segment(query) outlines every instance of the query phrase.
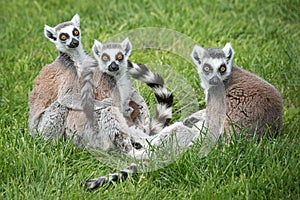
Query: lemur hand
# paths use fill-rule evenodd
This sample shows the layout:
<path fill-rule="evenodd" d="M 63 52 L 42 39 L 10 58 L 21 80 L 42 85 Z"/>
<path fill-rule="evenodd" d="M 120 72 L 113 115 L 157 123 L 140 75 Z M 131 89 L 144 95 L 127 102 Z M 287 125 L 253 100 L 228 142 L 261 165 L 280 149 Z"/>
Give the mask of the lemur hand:
<path fill-rule="evenodd" d="M 81 95 L 79 94 L 71 94 L 69 95 L 65 95 L 62 99 L 58 99 L 58 102 L 62 105 L 68 108 L 69 109 L 75 110 L 79 110 L 81 111 L 83 110 L 81 104 Z"/>

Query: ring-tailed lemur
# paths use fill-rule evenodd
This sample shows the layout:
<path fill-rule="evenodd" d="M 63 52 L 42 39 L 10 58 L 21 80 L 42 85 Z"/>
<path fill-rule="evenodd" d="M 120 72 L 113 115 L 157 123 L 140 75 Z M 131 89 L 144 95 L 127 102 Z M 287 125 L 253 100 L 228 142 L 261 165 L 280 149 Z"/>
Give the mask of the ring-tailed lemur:
<path fill-rule="evenodd" d="M 172 116 L 172 110 L 173 98 L 172 93 L 168 92 L 165 87 L 163 79 L 159 75 L 155 75 L 144 65 L 138 65 L 128 60 L 131 53 L 132 47 L 131 43 L 127 37 L 123 42 L 119 43 L 101 43 L 98 41 L 96 39 L 92 48 L 95 57 L 98 61 L 100 70 L 105 74 L 112 77 L 112 81 L 115 82 L 116 87 L 114 88 L 113 97 L 112 97 L 115 103 L 121 110 L 125 117 L 130 116 L 133 110 L 129 105 L 130 100 L 130 96 L 131 84 L 130 75 L 134 78 L 145 82 L 148 86 L 152 88 L 158 101 L 156 113 L 156 117 L 151 121 L 150 135 L 155 135 L 171 120 Z"/>
<path fill-rule="evenodd" d="M 81 44 L 80 19 L 78 14 L 75 14 L 71 21 L 63 22 L 52 28 L 51 26 L 45 25 L 44 30 L 44 34 L 50 41 L 54 43 L 59 53 L 58 56 L 54 62 L 45 66 L 35 80 L 34 86 L 29 96 L 29 126 L 34 136 L 36 132 L 48 132 L 45 138 L 47 139 L 56 136 L 60 138 L 65 129 L 64 120 L 61 120 L 66 117 L 68 113 L 67 108 L 59 104 L 58 100 L 62 99 L 69 94 L 76 94 L 80 90 L 80 83 L 79 78 L 82 72 L 85 68 L 96 69 L 97 63 L 91 56 L 86 53 Z M 90 82 L 83 82 L 86 84 L 93 84 Z M 81 87 L 84 88 L 87 86 L 83 85 Z"/>
<path fill-rule="evenodd" d="M 275 87 L 261 78 L 245 70 L 233 65 L 234 51 L 230 43 L 227 43 L 224 48 L 213 48 L 205 49 L 196 45 L 193 50 L 191 56 L 197 68 L 198 74 L 201 80 L 201 85 L 205 91 L 206 99 L 209 99 L 209 88 L 215 85 L 221 85 L 220 82 L 224 84 L 225 88 L 226 104 L 226 113 L 228 117 L 224 123 L 224 127 L 228 136 L 229 136 L 234 129 L 238 134 L 245 128 L 252 138 L 256 133 L 259 141 L 263 134 L 267 132 L 268 128 L 270 129 L 272 133 L 276 134 L 282 129 L 282 111 L 283 107 L 282 98 L 280 94 Z"/>

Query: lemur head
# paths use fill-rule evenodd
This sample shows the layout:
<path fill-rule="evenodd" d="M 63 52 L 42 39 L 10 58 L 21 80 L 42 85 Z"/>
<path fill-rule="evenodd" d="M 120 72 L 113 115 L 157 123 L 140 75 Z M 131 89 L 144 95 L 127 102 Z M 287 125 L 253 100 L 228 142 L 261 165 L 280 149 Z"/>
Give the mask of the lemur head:
<path fill-rule="evenodd" d="M 219 48 L 213 48 L 205 49 L 199 46 L 195 45 L 191 55 L 193 61 L 197 67 L 197 71 L 199 76 L 201 80 L 201 85 L 203 89 L 208 90 L 210 86 L 217 85 L 230 77 L 232 68 L 232 62 L 234 55 L 234 51 L 230 43 L 227 43 L 223 49 Z"/>
<path fill-rule="evenodd" d="M 110 75 L 115 76 L 122 75 L 128 71 L 128 62 L 127 62 L 131 52 L 132 48 L 132 46 L 128 38 L 126 38 L 123 42 L 119 43 L 102 43 L 96 40 L 95 41 L 92 50 L 95 56 L 99 63 L 99 66 L 101 71 Z"/>
<path fill-rule="evenodd" d="M 45 25 L 44 30 L 44 34 L 49 40 L 55 44 L 57 49 L 61 52 L 68 53 L 66 52 L 71 51 L 75 49 L 79 46 L 81 45 L 80 26 L 80 18 L 78 14 L 75 14 L 72 19 L 71 21 L 64 22 L 59 24 L 53 28 L 47 25 Z"/>

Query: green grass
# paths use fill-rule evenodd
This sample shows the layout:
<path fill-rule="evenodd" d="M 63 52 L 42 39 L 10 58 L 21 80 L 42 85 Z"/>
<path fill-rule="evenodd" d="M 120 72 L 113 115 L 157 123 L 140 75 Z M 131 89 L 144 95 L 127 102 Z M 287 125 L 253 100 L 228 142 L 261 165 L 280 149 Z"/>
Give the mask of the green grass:
<path fill-rule="evenodd" d="M 0 199 L 148 199 L 300 199 L 300 146 L 299 142 L 300 118 L 300 4 L 299 0 L 275 1 L 246 1 L 242 0 L 228 1 L 140 1 L 133 3 L 112 0 L 94 1 L 33 1 L 1 0 L 0 5 L 0 77 L 1 98 L 0 103 Z M 121 184 L 116 184 L 91 192 L 86 190 L 80 185 L 83 180 L 110 172 L 111 168 L 100 164 L 98 160 L 88 152 L 77 148 L 70 142 L 58 142 L 54 144 L 31 138 L 28 131 L 28 95 L 33 85 L 33 81 L 43 66 L 53 61 L 57 55 L 55 48 L 43 35 L 44 23 L 52 26 L 72 18 L 75 13 L 80 13 L 84 47 L 90 52 L 94 39 L 105 41 L 117 34 L 138 28 L 149 27 L 166 28 L 182 33 L 204 47 L 218 46 L 222 48 L 229 40 L 236 52 L 235 63 L 250 71 L 259 75 L 277 87 L 284 97 L 284 129 L 281 136 L 275 139 L 265 140 L 259 144 L 247 140 L 235 141 L 235 145 L 227 146 L 222 143 L 205 158 L 199 159 L 198 151 L 200 147 L 196 145 L 183 154 L 178 160 L 169 166 L 154 172 L 133 177 Z M 146 49 L 133 51 L 131 59 L 137 62 L 172 66 L 179 78 L 189 84 L 195 93 L 196 109 L 204 107 L 203 94 L 195 68 L 191 62 L 176 54 L 163 50 Z M 176 97 L 174 120 L 181 118 L 181 99 Z M 168 73 L 164 73 L 169 90 L 176 87 L 175 78 Z M 177 87 L 175 94 L 183 92 Z M 148 97 L 149 104 L 156 103 Z M 147 92 L 142 89 L 143 95 L 149 96 Z M 181 54 L 189 54 L 192 49 Z"/>

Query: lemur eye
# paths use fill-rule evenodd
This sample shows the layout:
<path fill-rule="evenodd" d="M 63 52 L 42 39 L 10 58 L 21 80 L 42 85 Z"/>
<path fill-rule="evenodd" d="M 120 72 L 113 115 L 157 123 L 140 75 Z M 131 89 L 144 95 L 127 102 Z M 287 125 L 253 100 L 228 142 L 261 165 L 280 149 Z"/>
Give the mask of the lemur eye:
<path fill-rule="evenodd" d="M 64 41 L 69 37 L 67 35 L 62 33 L 61 35 L 60 33 L 60 40 Z"/>
<path fill-rule="evenodd" d="M 105 54 L 102 55 L 102 60 L 104 61 L 108 61 L 109 60 L 109 56 Z"/>
<path fill-rule="evenodd" d="M 76 29 L 74 29 L 73 32 L 74 35 L 77 36 L 79 35 L 79 31 Z"/>
<path fill-rule="evenodd" d="M 220 73 L 222 73 L 226 72 L 226 65 L 222 64 L 224 65 L 221 65 L 219 69 Z"/>
<path fill-rule="evenodd" d="M 117 60 L 119 61 L 123 60 L 123 54 L 119 53 L 118 55 L 117 53 Z"/>
<path fill-rule="evenodd" d="M 203 67 L 203 69 L 205 72 L 209 72 L 210 71 L 210 67 L 206 65 L 206 66 Z"/>

